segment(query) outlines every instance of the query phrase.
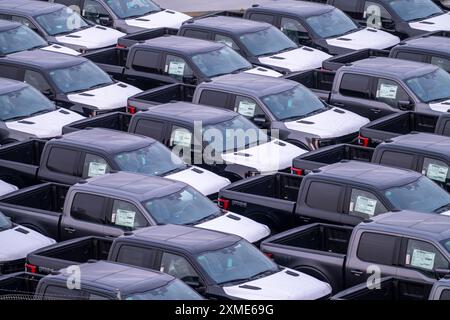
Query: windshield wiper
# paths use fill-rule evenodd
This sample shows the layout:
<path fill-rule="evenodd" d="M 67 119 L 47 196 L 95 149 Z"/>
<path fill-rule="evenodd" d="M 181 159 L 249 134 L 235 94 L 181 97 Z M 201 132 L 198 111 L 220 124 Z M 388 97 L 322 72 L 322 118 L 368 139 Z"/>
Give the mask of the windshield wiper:
<path fill-rule="evenodd" d="M 192 222 L 186 225 L 196 225 L 200 224 L 204 222 L 206 222 L 213 219 L 217 217 L 217 214 L 212 214 L 210 215 L 205 217 L 198 220 Z"/>
<path fill-rule="evenodd" d="M 426 102 L 429 103 L 437 103 L 445 101 L 450 99 L 450 97 L 446 97 L 444 98 L 440 98 L 428 101 Z"/>
<path fill-rule="evenodd" d="M 315 110 L 300 116 L 299 115 L 295 116 L 293 116 L 281 119 L 281 121 L 294 120 L 296 120 L 306 118 L 310 116 L 324 112 L 328 109 L 326 108 L 320 108 L 322 109 L 317 109 Z"/>
<path fill-rule="evenodd" d="M 445 211 L 447 211 L 447 209 L 450 209 L 450 203 L 448 203 L 444 205 L 437 208 L 438 209 L 433 210 L 434 213 L 441 213 Z"/>
<path fill-rule="evenodd" d="M 176 168 L 163 173 L 161 176 L 165 176 L 175 173 L 182 171 L 188 168 L 186 167 L 188 166 L 181 166 L 183 167 L 178 167 Z"/>

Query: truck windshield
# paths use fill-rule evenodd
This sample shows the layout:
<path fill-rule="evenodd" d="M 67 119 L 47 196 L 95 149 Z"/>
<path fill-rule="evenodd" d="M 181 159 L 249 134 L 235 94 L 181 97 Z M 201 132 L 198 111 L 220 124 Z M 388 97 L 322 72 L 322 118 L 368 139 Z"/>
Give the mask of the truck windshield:
<path fill-rule="evenodd" d="M 128 295 L 124 300 L 203 300 L 203 298 L 186 284 L 180 280 L 176 279 L 161 287 L 148 291 L 140 293 L 136 293 Z"/>
<path fill-rule="evenodd" d="M 271 112 L 278 120 L 282 121 L 299 119 L 305 117 L 327 110 L 327 108 L 321 100 L 309 90 L 302 86 L 296 86 L 289 90 L 275 94 L 269 95 L 262 98 L 262 100 Z"/>
<path fill-rule="evenodd" d="M 119 168 L 123 171 L 142 174 L 152 176 L 162 176 L 181 171 L 186 169 L 187 165 L 167 148 L 158 142 L 155 142 L 149 146 L 133 151 L 121 153 L 114 156 L 114 159 Z"/>
<path fill-rule="evenodd" d="M 0 117 L 1 121 L 9 121 L 16 120 L 56 110 L 55 105 L 43 95 L 33 87 L 24 87 L 22 89 L 0 95 Z"/>
<path fill-rule="evenodd" d="M 439 102 L 445 100 L 450 99 L 450 74 L 441 69 L 439 69 L 431 73 L 416 77 L 410 79 L 406 81 L 407 86 L 410 88 L 421 101 L 426 103 Z"/>
<path fill-rule="evenodd" d="M 232 49 L 226 46 L 221 49 L 199 54 L 192 56 L 192 61 L 200 70 L 206 77 L 214 77 L 227 74 L 238 71 L 245 70 L 252 68 L 252 65 L 239 54 Z"/>
<path fill-rule="evenodd" d="M 81 92 L 113 84 L 113 80 L 101 69 L 93 63 L 89 61 L 86 61 L 80 64 L 66 68 L 57 69 L 49 72 L 49 74 L 53 81 L 60 90 L 65 93 L 72 93 Z"/>
<path fill-rule="evenodd" d="M 430 0 L 393 0 L 389 1 L 389 5 L 398 16 L 403 20 L 408 22 L 416 20 L 420 20 L 430 18 L 444 13 L 437 5 Z"/>
<path fill-rule="evenodd" d="M 2 231 L 7 230 L 12 228 L 13 226 L 12 222 L 1 212 L 0 213 L 0 231 Z"/>
<path fill-rule="evenodd" d="M 157 12 L 161 11 L 160 7 L 152 1 L 148 0 L 105 0 L 105 2 L 116 15 L 121 19 L 136 18 L 153 12 Z"/>
<path fill-rule="evenodd" d="M 219 250 L 214 251 L 204 252 L 195 258 L 205 271 L 217 284 L 221 285 L 234 282 L 236 283 L 249 281 L 272 274 L 278 271 L 278 266 L 268 258 L 253 245 L 245 241 L 241 240 L 233 245 Z"/>
<path fill-rule="evenodd" d="M 68 7 L 56 11 L 38 16 L 36 18 L 37 23 L 45 30 L 48 35 L 53 36 L 66 34 L 71 33 L 78 30 L 84 29 L 90 27 L 77 12 Z"/>
<path fill-rule="evenodd" d="M 238 116 L 230 120 L 212 125 L 206 126 L 203 129 L 203 141 L 210 148 L 221 153 L 231 151 L 238 151 L 269 141 L 269 137 L 251 122 L 242 116 Z"/>
<path fill-rule="evenodd" d="M 297 45 L 291 40 L 282 32 L 278 29 L 272 26 L 271 27 L 257 32 L 249 33 L 240 36 L 240 40 L 250 53 L 255 56 L 270 55 L 276 54 L 291 49 L 297 48 Z"/>
<path fill-rule="evenodd" d="M 450 195 L 434 182 L 426 177 L 421 177 L 416 181 L 403 186 L 388 189 L 384 192 L 386 197 L 396 209 L 409 210 L 427 213 L 441 213 L 450 210 Z"/>
<path fill-rule="evenodd" d="M 355 23 L 355 22 L 339 9 L 335 9 L 323 14 L 310 17 L 306 19 L 306 22 L 311 28 L 319 37 L 324 38 L 335 37 L 344 35 L 350 32 L 358 30 L 359 28 Z"/>
<path fill-rule="evenodd" d="M 149 200 L 143 204 L 151 216 L 159 224 L 192 225 L 197 224 L 216 217 L 219 215 L 219 208 L 206 197 L 191 187 L 187 187 L 172 194 L 162 197 Z"/>
<path fill-rule="evenodd" d="M 48 46 L 47 42 L 43 39 L 37 34 L 27 27 L 23 25 L 16 28 L 0 32 L 0 54 L 5 55 L 13 53 Z"/>

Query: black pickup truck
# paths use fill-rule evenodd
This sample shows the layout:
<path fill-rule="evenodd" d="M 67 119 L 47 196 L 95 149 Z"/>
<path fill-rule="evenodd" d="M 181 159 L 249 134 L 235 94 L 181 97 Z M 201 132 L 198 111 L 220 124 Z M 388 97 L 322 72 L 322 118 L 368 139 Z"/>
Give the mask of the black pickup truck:
<path fill-rule="evenodd" d="M 370 222 L 358 224 L 355 228 L 324 224 L 313 224 L 293 229 L 276 235 L 264 241 L 261 245 L 261 250 L 273 258 L 275 262 L 306 273 L 331 284 L 335 293 L 347 288 L 362 283 L 371 283 L 378 278 L 388 276 L 397 276 L 420 282 L 432 284 L 450 273 L 450 258 L 449 243 L 450 232 L 449 225 L 450 217 L 441 215 L 433 215 L 408 211 L 391 212 L 374 218 Z"/>

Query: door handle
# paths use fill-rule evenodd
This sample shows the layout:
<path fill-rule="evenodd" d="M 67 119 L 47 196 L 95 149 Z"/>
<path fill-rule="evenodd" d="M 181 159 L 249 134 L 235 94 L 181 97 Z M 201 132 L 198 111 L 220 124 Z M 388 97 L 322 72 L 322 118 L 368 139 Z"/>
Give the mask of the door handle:
<path fill-rule="evenodd" d="M 373 113 L 377 113 L 376 114 L 381 112 L 381 109 L 375 108 L 371 108 L 370 111 L 372 111 Z"/>
<path fill-rule="evenodd" d="M 359 277 L 360 276 L 363 274 L 363 271 L 357 270 L 351 270 L 350 272 L 354 275 Z"/>
<path fill-rule="evenodd" d="M 76 229 L 68 227 L 64 228 L 64 230 L 68 233 L 75 233 L 76 231 Z"/>

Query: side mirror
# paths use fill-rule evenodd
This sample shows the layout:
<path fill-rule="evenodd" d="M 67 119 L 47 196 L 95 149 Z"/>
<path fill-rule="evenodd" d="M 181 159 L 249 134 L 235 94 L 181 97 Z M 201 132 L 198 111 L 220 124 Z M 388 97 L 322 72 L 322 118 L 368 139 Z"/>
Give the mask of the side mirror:
<path fill-rule="evenodd" d="M 402 101 L 398 101 L 397 105 L 400 110 L 405 111 L 412 110 L 414 106 L 414 105 L 411 101 L 405 100 L 400 100 Z"/>
<path fill-rule="evenodd" d="M 43 94 L 48 98 L 51 100 L 55 98 L 55 97 L 53 93 L 50 89 L 49 89 L 42 91 L 42 95 Z"/>
<path fill-rule="evenodd" d="M 198 278 L 196 277 L 185 277 L 181 279 L 181 280 L 191 287 L 197 290 L 198 289 L 202 288 L 203 286 L 200 282 Z"/>
<path fill-rule="evenodd" d="M 99 17 L 99 21 L 100 25 L 105 26 L 112 26 L 113 24 L 113 22 L 111 18 L 107 16 L 101 16 L 103 17 Z"/>
<path fill-rule="evenodd" d="M 450 275 L 450 269 L 435 269 L 434 271 L 437 279 L 441 279 L 449 275 Z"/>
<path fill-rule="evenodd" d="M 253 119 L 254 124 L 260 127 L 265 125 L 267 122 L 267 120 L 265 116 L 255 116 Z"/>
<path fill-rule="evenodd" d="M 186 84 L 193 84 L 193 85 L 197 84 L 197 77 L 193 75 L 191 76 L 183 76 L 183 82 Z"/>

